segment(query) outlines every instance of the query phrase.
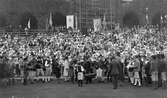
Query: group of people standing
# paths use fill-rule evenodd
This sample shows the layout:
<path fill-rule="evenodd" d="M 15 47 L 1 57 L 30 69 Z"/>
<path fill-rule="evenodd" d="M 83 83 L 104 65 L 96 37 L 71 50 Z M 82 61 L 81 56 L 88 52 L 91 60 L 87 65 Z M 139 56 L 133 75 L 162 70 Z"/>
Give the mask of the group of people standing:
<path fill-rule="evenodd" d="M 157 54 L 159 55 L 154 55 L 149 58 L 151 59 L 143 59 L 142 57 L 142 59 L 138 57 L 134 60 L 131 60 L 128 65 L 127 67 L 128 69 L 128 75 L 130 79 L 131 84 L 136 86 L 138 83 L 138 86 L 142 86 L 142 84 L 147 84 L 145 85 L 152 84 L 153 88 L 156 89 L 160 87 L 166 88 L 167 86 L 167 67 L 166 56 L 165 58 L 164 54 Z"/>
<path fill-rule="evenodd" d="M 17 36 L 5 35 L 0 37 L 0 55 L 2 58 L 6 58 L 6 62 L 9 68 L 12 72 L 14 76 L 21 75 L 33 82 L 33 78 L 43 76 L 49 77 L 50 76 L 56 76 L 57 79 L 63 77 L 66 81 L 85 80 L 87 84 L 91 83 L 95 76 L 99 81 L 104 80 L 106 76 L 108 80 L 113 80 L 114 85 L 118 85 L 117 84 L 117 80 L 123 81 L 125 76 L 128 76 L 132 84 L 137 86 L 142 86 L 145 79 L 150 82 L 153 81 L 153 84 L 157 84 L 157 79 L 165 84 L 166 70 L 166 56 L 165 51 L 167 44 L 166 39 L 167 41 L 166 31 L 161 31 L 155 28 L 151 27 L 148 28 L 144 27 L 140 27 L 142 28 L 123 29 L 107 32 L 91 33 L 86 36 L 79 33 L 65 34 L 56 32 L 54 35 L 40 34 L 33 36 L 29 36 L 23 37 Z M 44 82 L 50 81 L 51 78 L 42 78 Z M 164 58 L 157 56 L 159 54 L 164 54 Z M 77 66 L 82 66 L 82 68 L 78 68 Z M 81 87 L 82 81 L 79 82 Z M 117 86 L 113 87 L 117 89 Z M 156 77 L 158 73 L 158 78 Z M 161 82 L 158 83 L 161 84 Z"/>

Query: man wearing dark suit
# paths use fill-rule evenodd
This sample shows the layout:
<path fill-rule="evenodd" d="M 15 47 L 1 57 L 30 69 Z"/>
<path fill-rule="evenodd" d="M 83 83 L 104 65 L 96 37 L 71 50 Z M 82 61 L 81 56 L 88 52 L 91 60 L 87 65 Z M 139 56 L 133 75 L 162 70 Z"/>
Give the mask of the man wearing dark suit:
<path fill-rule="evenodd" d="M 89 61 L 86 61 L 84 65 L 85 65 L 85 70 L 86 70 L 85 74 L 87 74 L 85 76 L 86 84 L 91 84 L 92 82 L 92 76 L 88 74 L 92 74 L 93 72 L 93 70 L 91 66 L 92 66 L 93 62 Z"/>
<path fill-rule="evenodd" d="M 110 67 L 112 79 L 113 85 L 113 89 L 117 89 L 118 85 L 118 80 L 120 72 L 120 63 L 119 59 L 114 57 L 111 62 L 110 66 L 111 68 Z"/>

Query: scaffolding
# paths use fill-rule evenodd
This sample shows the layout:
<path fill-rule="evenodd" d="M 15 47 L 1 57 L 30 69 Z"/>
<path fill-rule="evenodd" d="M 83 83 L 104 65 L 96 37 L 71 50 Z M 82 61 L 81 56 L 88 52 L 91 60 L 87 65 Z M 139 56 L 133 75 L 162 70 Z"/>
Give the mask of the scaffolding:
<path fill-rule="evenodd" d="M 75 13 L 75 16 L 76 14 L 78 21 L 77 19 L 78 23 L 78 28 L 83 31 L 86 31 L 93 28 L 93 19 L 98 18 L 100 18 L 103 22 L 104 16 L 104 14 L 106 18 L 105 18 L 107 26 L 107 29 L 111 25 L 113 16 L 112 9 L 112 5 L 114 0 L 74 0 L 72 1 L 76 3 L 72 3 L 75 5 L 71 5 L 74 7 L 73 11 L 74 9 L 73 13 Z"/>

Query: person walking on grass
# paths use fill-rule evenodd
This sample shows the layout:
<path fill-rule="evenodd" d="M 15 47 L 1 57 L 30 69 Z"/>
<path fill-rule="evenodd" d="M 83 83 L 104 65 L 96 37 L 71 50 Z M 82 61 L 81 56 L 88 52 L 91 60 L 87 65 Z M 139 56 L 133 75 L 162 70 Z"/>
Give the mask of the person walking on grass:
<path fill-rule="evenodd" d="M 134 80 L 135 78 L 134 82 L 134 86 L 137 86 L 137 83 L 140 88 L 141 86 L 141 79 L 139 74 L 140 70 L 140 62 L 137 56 L 134 63 L 135 68 L 134 69 Z"/>
<path fill-rule="evenodd" d="M 112 79 L 113 85 L 113 89 L 117 89 L 118 85 L 118 80 L 120 72 L 120 67 L 119 63 L 120 65 L 119 60 L 117 57 L 113 57 L 111 60 L 110 68 L 111 72 Z"/>
<path fill-rule="evenodd" d="M 84 72 L 84 68 L 79 64 L 78 63 L 77 70 L 77 74 L 78 86 L 81 87 L 83 86 L 84 73 L 82 72 Z"/>
<path fill-rule="evenodd" d="M 64 81 L 67 82 L 68 81 L 69 71 L 69 62 L 68 57 L 65 57 L 64 64 L 63 62 L 64 70 L 63 74 L 65 79 Z"/>
<path fill-rule="evenodd" d="M 156 59 L 158 59 L 156 55 L 153 55 L 151 61 L 151 76 L 153 84 L 153 88 L 156 89 L 158 88 L 158 60 Z"/>
<path fill-rule="evenodd" d="M 167 87 L 167 62 L 165 61 L 166 59 L 164 55 L 161 55 L 159 65 L 160 66 L 159 69 L 161 70 L 159 70 L 161 73 L 160 77 L 161 76 L 162 87 L 165 88 Z"/>
<path fill-rule="evenodd" d="M 131 59 L 127 67 L 128 71 L 128 75 L 131 85 L 134 85 L 134 61 L 132 60 Z"/>

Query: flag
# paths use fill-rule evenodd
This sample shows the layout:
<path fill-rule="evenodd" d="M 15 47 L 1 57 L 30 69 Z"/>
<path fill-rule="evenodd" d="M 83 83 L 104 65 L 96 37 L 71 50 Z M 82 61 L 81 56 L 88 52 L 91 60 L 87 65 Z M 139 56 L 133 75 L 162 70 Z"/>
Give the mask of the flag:
<path fill-rule="evenodd" d="M 101 19 L 95 19 L 93 20 L 94 26 L 94 31 L 97 32 L 101 30 Z"/>
<path fill-rule="evenodd" d="M 74 15 L 70 15 L 66 16 L 66 18 L 67 22 L 66 20 L 67 24 L 66 22 L 67 28 L 72 27 L 70 28 L 74 29 L 74 23 L 75 25 L 74 20 Z"/>
<path fill-rule="evenodd" d="M 161 19 L 161 24 L 163 24 L 163 16 L 161 14 L 160 21 Z"/>
<path fill-rule="evenodd" d="M 149 23 L 149 17 L 148 12 L 148 8 L 146 8 L 146 21 L 148 25 Z"/>
<path fill-rule="evenodd" d="M 28 25 L 27 24 L 29 30 L 31 27 L 31 23 L 29 18 Z"/>
<path fill-rule="evenodd" d="M 149 23 L 149 18 L 147 13 L 146 15 L 146 21 L 148 25 Z"/>
<path fill-rule="evenodd" d="M 103 20 L 103 28 L 105 31 L 107 23 L 106 22 L 106 15 L 104 15 Z"/>
<path fill-rule="evenodd" d="M 53 26 L 52 13 L 50 13 L 49 21 L 49 25 L 52 27 Z"/>

